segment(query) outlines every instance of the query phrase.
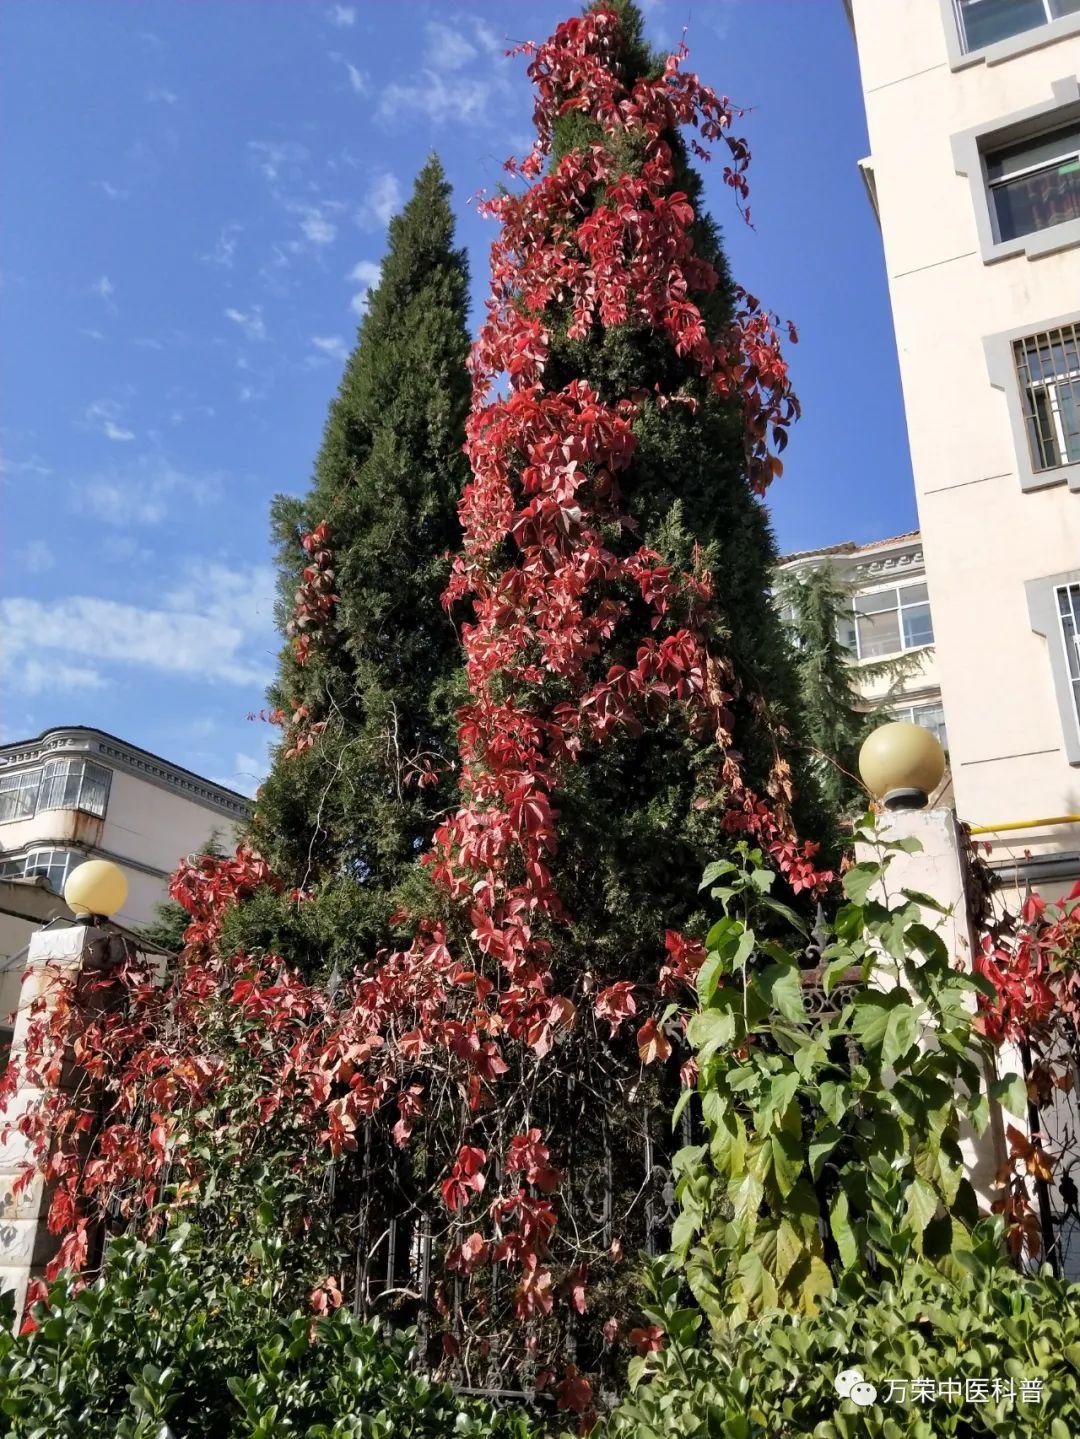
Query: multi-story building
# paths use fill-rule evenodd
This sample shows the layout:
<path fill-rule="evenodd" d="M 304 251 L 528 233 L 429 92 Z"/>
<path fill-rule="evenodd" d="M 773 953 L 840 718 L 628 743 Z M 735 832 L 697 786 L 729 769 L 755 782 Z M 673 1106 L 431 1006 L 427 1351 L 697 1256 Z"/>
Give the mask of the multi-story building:
<path fill-rule="evenodd" d="M 993 825 L 993 864 L 1053 890 L 1080 874 L 1080 461 L 1080 3 L 1076 0 L 845 0 L 856 36 L 871 150 L 861 169 L 880 224 L 896 335 L 935 639 L 935 664 L 947 721 L 957 811 L 973 826 Z"/>
<path fill-rule="evenodd" d="M 166 896 L 168 881 L 179 860 L 216 836 L 226 846 L 250 811 L 250 803 L 241 795 L 99 730 L 75 726 L 48 730 L 35 739 L 0 745 L 0 1027 L 17 1002 L 21 971 L 19 955 L 34 928 L 48 919 L 68 913 L 58 897 L 71 868 L 88 858 L 109 858 L 124 870 L 130 889 L 124 909 L 113 918 L 125 927 L 138 928 L 152 920 L 157 906 Z"/>
<path fill-rule="evenodd" d="M 826 567 L 852 599 L 841 620 L 839 637 L 851 653 L 856 687 L 869 708 L 883 706 L 892 717 L 918 723 L 931 730 L 947 750 L 946 721 L 937 674 L 933 620 L 929 603 L 921 539 L 918 531 L 861 545 L 850 542 L 784 556 L 780 570 L 789 572 Z M 897 663 L 892 674 L 880 663 L 884 661 Z"/>

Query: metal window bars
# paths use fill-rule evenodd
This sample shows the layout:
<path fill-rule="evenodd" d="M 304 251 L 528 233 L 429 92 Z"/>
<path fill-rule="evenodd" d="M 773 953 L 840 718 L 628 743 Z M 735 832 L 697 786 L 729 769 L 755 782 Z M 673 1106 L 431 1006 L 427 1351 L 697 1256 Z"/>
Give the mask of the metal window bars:
<path fill-rule="evenodd" d="M 1014 342 L 1014 359 L 1033 470 L 1044 471 L 1080 461 L 1080 321 L 1043 331 Z"/>

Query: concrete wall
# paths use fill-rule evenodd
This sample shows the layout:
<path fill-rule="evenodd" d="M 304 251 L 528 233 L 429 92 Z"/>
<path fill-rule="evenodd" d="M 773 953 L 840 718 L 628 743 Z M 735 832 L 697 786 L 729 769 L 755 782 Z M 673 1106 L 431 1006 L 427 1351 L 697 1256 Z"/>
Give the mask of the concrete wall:
<path fill-rule="evenodd" d="M 1080 320 L 1080 250 L 1074 242 L 1052 253 L 1016 254 L 987 262 L 980 232 L 980 185 L 958 171 L 956 137 L 1053 101 L 1056 85 L 1080 74 L 1080 37 L 1075 26 L 1058 27 L 1035 48 L 1009 47 L 1009 54 L 957 63 L 951 6 L 938 0 L 852 0 L 875 185 L 892 303 L 936 642 L 936 661 L 947 718 L 957 813 L 974 825 L 1080 812 L 1080 763 L 1069 760 L 1070 735 L 1055 693 L 1050 648 L 1056 641 L 1033 630 L 1026 586 L 1043 578 L 1080 568 L 1080 496 L 1064 476 L 1040 489 L 1021 488 L 1027 463 L 1010 420 L 1008 391 L 992 384 L 985 339 L 1023 328 L 1033 333 L 1068 315 Z M 1018 847 L 1038 854 L 1080 852 L 1080 826 L 1034 829 L 1000 850 L 1002 859 Z"/>

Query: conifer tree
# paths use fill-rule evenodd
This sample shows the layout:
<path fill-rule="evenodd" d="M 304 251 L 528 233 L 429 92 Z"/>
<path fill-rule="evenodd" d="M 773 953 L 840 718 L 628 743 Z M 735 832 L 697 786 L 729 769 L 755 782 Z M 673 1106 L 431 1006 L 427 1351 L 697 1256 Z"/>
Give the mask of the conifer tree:
<path fill-rule="evenodd" d="M 271 512 L 279 549 L 279 624 L 288 635 L 271 695 L 286 728 L 258 802 L 250 838 L 285 885 L 315 897 L 301 905 L 264 894 L 231 917 L 236 942 L 275 948 L 312 968 L 346 967 L 385 938 L 386 920 L 453 792 L 453 716 L 461 658 L 456 633 L 439 599 L 448 575 L 447 554 L 459 541 L 456 507 L 468 469 L 462 451 L 469 402 L 466 257 L 454 244 L 454 225 L 443 167 L 434 155 L 419 174 L 411 200 L 390 223 L 387 252 L 329 416 L 311 487 L 304 498 L 278 497 Z"/>
<path fill-rule="evenodd" d="M 814 759 L 818 785 L 834 814 L 840 815 L 865 808 L 867 796 L 858 778 L 858 752 L 866 736 L 885 720 L 899 684 L 920 662 L 915 654 L 860 665 L 858 677 L 862 689 L 856 687 L 852 652 L 840 641 L 840 628 L 845 615 L 850 619 L 852 593 L 825 565 L 801 570 L 781 572 L 776 583 L 776 599 L 792 637 L 803 718 L 802 735 Z M 882 681 L 889 681 L 883 693 L 877 688 Z M 868 699 L 865 693 L 877 691 L 875 699 Z"/>

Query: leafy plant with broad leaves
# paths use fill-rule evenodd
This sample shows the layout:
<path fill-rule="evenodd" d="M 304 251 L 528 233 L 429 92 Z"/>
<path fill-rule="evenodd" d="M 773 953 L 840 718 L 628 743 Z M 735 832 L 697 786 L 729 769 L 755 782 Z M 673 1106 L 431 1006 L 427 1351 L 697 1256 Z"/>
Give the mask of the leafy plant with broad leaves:
<path fill-rule="evenodd" d="M 846 901 L 819 927 L 820 967 L 808 977 L 799 917 L 773 896 L 774 875 L 753 848 L 709 866 L 703 883 L 724 911 L 706 938 L 707 955 L 696 976 L 699 1007 L 686 1028 L 695 1056 L 704 1142 L 684 1148 L 676 1157 L 680 1211 L 672 1245 L 698 1303 L 717 1328 L 778 1308 L 813 1314 L 823 1296 L 851 1272 L 895 1280 L 918 1258 L 955 1275 L 979 1215 L 959 1144 L 963 1124 L 985 1131 L 991 1097 L 1024 1114 L 1025 1088 L 1016 1075 L 986 1085 L 992 1048 L 976 1022 L 976 1000 L 989 989 L 984 977 L 960 970 L 939 931 L 925 920 L 941 907 L 930 897 L 905 890 L 889 897 L 889 866 L 897 853 L 920 848 L 916 839 L 883 839 L 868 816 L 855 836 L 864 855 L 843 877 Z M 809 977 L 825 991 L 825 1013 L 812 1014 L 807 1005 Z"/>
<path fill-rule="evenodd" d="M 880 1283 L 854 1271 L 846 1275 L 835 1293 L 824 1296 L 815 1315 L 775 1310 L 725 1334 L 702 1333 L 700 1310 L 683 1308 L 681 1276 L 662 1263 L 651 1276 L 643 1354 L 630 1363 L 631 1392 L 595 1434 L 594 1439 L 847 1439 L 1029 1439 L 1069 1439 L 1080 1430 L 1080 1286 L 1056 1279 L 1049 1271 L 1023 1276 L 1001 1262 L 1001 1228 L 995 1221 L 957 1256 L 955 1279 L 919 1259 Z M 836 1378 L 854 1368 L 877 1391 L 873 1402 L 861 1405 L 837 1393 Z M 986 1383 L 985 1398 L 969 1397 L 968 1380 Z"/>

